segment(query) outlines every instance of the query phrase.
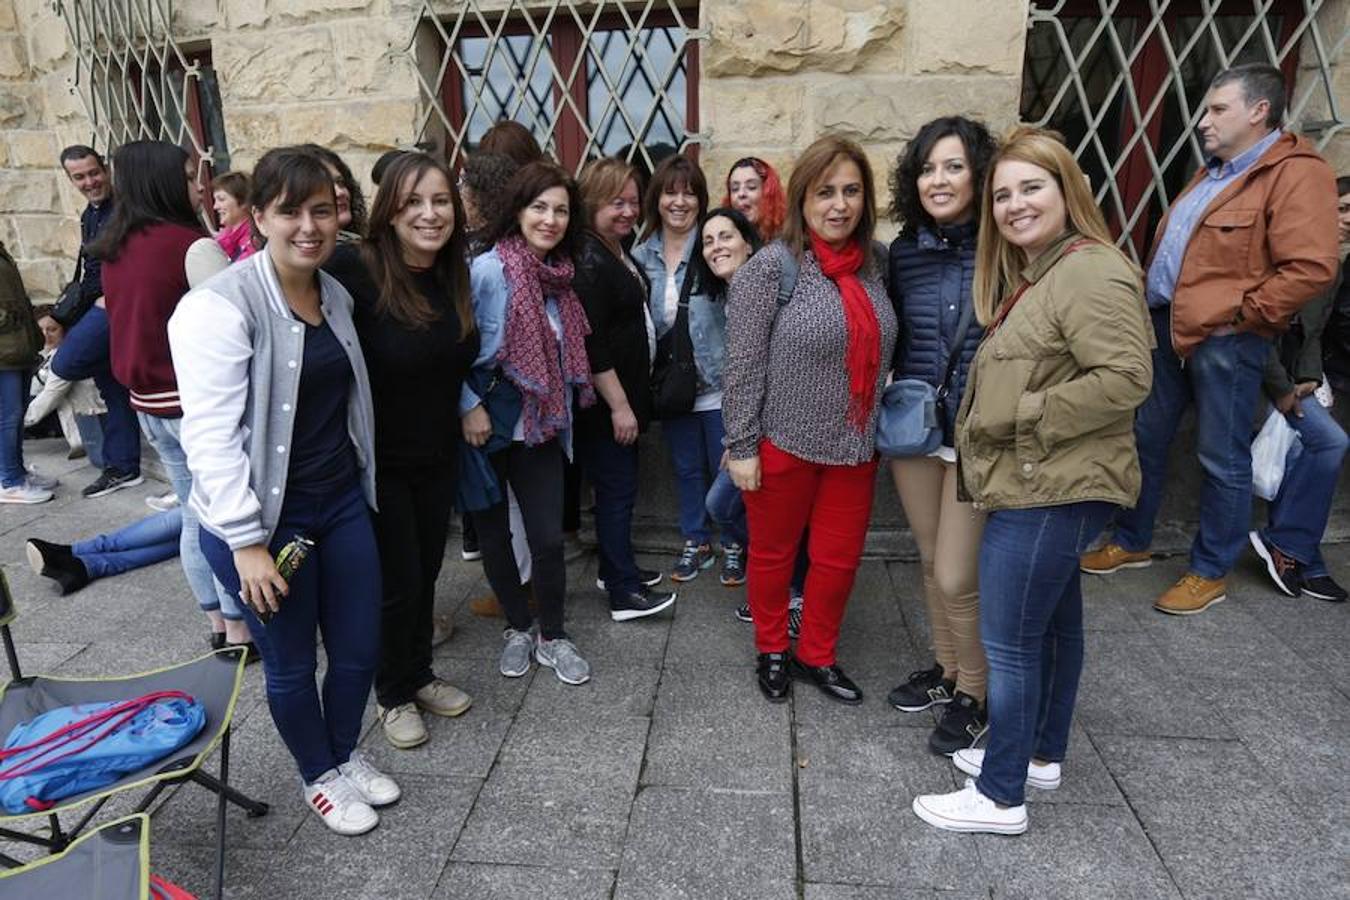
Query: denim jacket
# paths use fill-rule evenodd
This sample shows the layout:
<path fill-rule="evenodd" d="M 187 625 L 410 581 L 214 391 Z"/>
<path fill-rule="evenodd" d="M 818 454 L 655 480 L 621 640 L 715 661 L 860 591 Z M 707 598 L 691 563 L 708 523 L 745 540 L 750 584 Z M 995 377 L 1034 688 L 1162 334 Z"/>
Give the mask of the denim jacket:
<path fill-rule="evenodd" d="M 471 373 L 462 387 L 459 411 L 462 417 L 483 401 L 471 385 L 486 383 L 497 364 L 497 358 L 503 346 L 509 306 L 509 291 L 501 259 L 495 248 L 474 258 L 470 265 L 471 296 L 476 324 L 480 334 L 480 348 Z M 572 458 L 572 429 L 569 427 L 558 434 L 559 442 L 568 458 Z M 560 314 L 555 300 L 549 296 L 545 301 L 548 318 L 557 326 Z M 573 405 L 573 391 L 571 385 L 565 385 L 566 405 L 570 415 Z M 520 426 L 517 421 L 517 440 Z"/>
<path fill-rule="evenodd" d="M 722 375 L 725 361 L 726 339 L 726 321 L 725 302 L 703 293 L 692 293 L 689 300 L 689 327 L 699 379 L 698 394 L 703 395 L 722 390 Z M 670 330 L 675 320 L 665 318 L 666 263 L 663 256 L 660 230 L 633 246 L 632 256 L 646 273 L 651 286 L 649 306 L 658 339 Z M 691 269 L 691 254 L 698 251 L 697 230 L 692 230 L 687 240 L 684 255 L 675 272 L 676 285 L 682 286 Z"/>

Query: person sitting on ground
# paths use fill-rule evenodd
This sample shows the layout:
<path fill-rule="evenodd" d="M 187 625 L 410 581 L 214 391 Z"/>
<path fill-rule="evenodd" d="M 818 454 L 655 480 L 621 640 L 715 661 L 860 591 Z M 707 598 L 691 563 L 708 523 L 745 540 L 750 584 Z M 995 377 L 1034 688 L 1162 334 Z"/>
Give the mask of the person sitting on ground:
<path fill-rule="evenodd" d="M 62 596 L 78 591 L 94 581 L 171 559 L 178 556 L 182 521 L 182 509 L 175 508 L 149 516 L 123 528 L 69 544 L 51 542 L 36 538 L 27 539 L 25 546 L 27 560 L 35 573 L 56 582 Z M 224 646 L 225 633 L 218 631 L 212 647 L 217 650 Z"/>
<path fill-rule="evenodd" d="M 214 178 L 212 184 L 213 209 L 218 218 L 220 226 L 215 235 L 215 239 L 231 262 L 242 260 L 256 252 L 253 236 L 251 211 L 247 202 L 250 186 L 248 174 L 238 171 L 230 171 Z"/>
<path fill-rule="evenodd" d="M 42 362 L 33 377 L 30 390 L 32 397 L 24 417 L 24 427 L 31 428 L 50 415 L 56 416 L 69 449 L 68 458 L 73 459 L 87 455 L 85 435 L 91 435 L 89 445 L 98 449 L 101 444 L 101 432 L 98 417 L 107 411 L 92 379 L 69 382 L 51 372 L 50 362 L 65 335 L 65 329 L 51 315 L 52 305 L 42 305 L 34 308 L 33 313 L 44 338 L 44 346 L 41 352 Z M 101 453 L 98 459 L 89 459 L 95 467 L 101 467 Z"/>

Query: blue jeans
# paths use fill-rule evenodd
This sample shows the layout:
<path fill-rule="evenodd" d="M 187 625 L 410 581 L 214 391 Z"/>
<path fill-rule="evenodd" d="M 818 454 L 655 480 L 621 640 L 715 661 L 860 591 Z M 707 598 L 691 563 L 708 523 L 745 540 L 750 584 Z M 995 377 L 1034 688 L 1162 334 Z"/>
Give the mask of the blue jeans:
<path fill-rule="evenodd" d="M 106 415 L 84 415 L 76 414 L 76 425 L 82 439 L 86 454 L 86 458 L 90 465 L 97 469 L 103 469 L 105 464 L 103 449 Z"/>
<path fill-rule="evenodd" d="M 701 545 L 709 542 L 710 536 L 707 520 L 707 471 L 717 472 L 723 451 L 722 445 L 724 433 L 721 409 L 704 412 L 694 412 L 661 422 L 662 431 L 668 445 L 676 478 L 680 530 L 685 540 Z"/>
<path fill-rule="evenodd" d="M 179 556 L 182 515 L 181 507 L 167 511 L 154 514 L 111 533 L 100 534 L 92 538 L 74 543 L 71 548 L 73 553 L 84 565 L 91 580 L 112 576 Z"/>
<path fill-rule="evenodd" d="M 22 370 L 0 370 L 0 486 L 7 488 L 25 483 L 27 477 L 23 456 L 23 422 L 28 374 Z"/>
<path fill-rule="evenodd" d="M 1191 551 L 1189 570 L 1205 578 L 1223 578 L 1233 566 L 1245 543 L 1251 514 L 1251 460 L 1252 422 L 1270 342 L 1251 333 L 1209 337 L 1197 345 L 1184 366 L 1172 348 L 1168 307 L 1151 310 L 1158 345 L 1153 353 L 1153 385 L 1150 395 L 1138 409 L 1134 428 L 1142 474 L 1142 489 L 1135 509 L 1123 511 L 1117 518 L 1114 540 L 1127 551 L 1145 551 L 1151 545 L 1155 520 L 1167 486 L 1167 458 L 1182 414 L 1189 403 L 1195 403 L 1197 450 L 1204 477 L 1200 501 L 1200 520 Z"/>
<path fill-rule="evenodd" d="M 990 512 L 984 532 L 979 556 L 980 628 L 989 666 L 987 701 L 991 734 L 977 786 L 981 793 L 1001 804 L 1022 805 L 1028 764 L 1033 757 L 1056 762 L 1064 760 L 1084 655 L 1083 618 L 1079 557 L 1103 529 L 1115 507 L 1105 502 L 1081 502 L 1059 506 Z"/>
<path fill-rule="evenodd" d="M 359 485 L 329 494 L 314 495 L 288 491 L 269 549 L 274 554 L 300 532 L 316 541 L 316 547 L 292 578 L 279 610 L 265 626 L 249 608 L 245 617 L 263 660 L 269 709 L 280 734 L 307 784 L 348 760 L 360 737 L 361 723 L 380 655 L 381 599 L 381 569 L 369 510 Z M 230 592 L 237 594 L 241 587 L 231 551 L 222 540 L 204 529 L 200 533 L 200 545 L 215 574 Z M 328 663 L 322 686 L 322 704 L 317 686 L 316 627 L 322 639 Z"/>
<path fill-rule="evenodd" d="M 67 333 L 51 362 L 51 372 L 71 382 L 93 377 L 108 410 L 104 422 L 104 436 L 103 453 L 106 466 L 123 473 L 140 473 L 140 435 L 135 411 L 130 407 L 129 392 L 113 376 L 111 372 L 108 319 L 104 309 L 94 306 Z"/>
<path fill-rule="evenodd" d="M 179 542 L 182 565 L 190 587 L 201 609 L 208 611 L 218 610 L 223 617 L 237 621 L 244 617 L 236 592 L 229 592 L 213 577 L 211 568 L 204 557 L 198 540 L 199 522 L 197 514 L 189 505 L 192 479 L 179 437 L 181 419 L 164 418 L 138 413 L 138 417 L 146 438 L 159 457 L 176 495 L 180 501 L 181 527 Z"/>
<path fill-rule="evenodd" d="M 598 575 L 608 587 L 612 600 L 619 600 L 639 591 L 640 583 L 631 540 L 631 525 L 637 492 L 638 462 L 637 443 L 625 446 L 618 444 L 608 435 L 578 435 L 578 456 L 595 492 L 595 525 L 598 548 Z"/>
<path fill-rule="evenodd" d="M 728 471 L 724 469 L 718 471 L 713 483 L 706 496 L 706 508 L 708 513 L 717 524 L 720 532 L 723 545 L 738 544 L 744 547 L 748 541 L 748 529 L 745 507 L 740 490 L 736 488 Z"/>
<path fill-rule="evenodd" d="M 1267 541 L 1305 566 L 1305 575 L 1311 577 L 1327 575 L 1328 571 L 1319 548 L 1328 520 L 1337 485 L 1341 464 L 1349 443 L 1345 432 L 1328 411 L 1311 397 L 1301 400 L 1302 417 L 1286 417 L 1301 439 L 1290 448 L 1284 478 L 1276 498 L 1269 505 L 1269 524 L 1262 534 Z"/>

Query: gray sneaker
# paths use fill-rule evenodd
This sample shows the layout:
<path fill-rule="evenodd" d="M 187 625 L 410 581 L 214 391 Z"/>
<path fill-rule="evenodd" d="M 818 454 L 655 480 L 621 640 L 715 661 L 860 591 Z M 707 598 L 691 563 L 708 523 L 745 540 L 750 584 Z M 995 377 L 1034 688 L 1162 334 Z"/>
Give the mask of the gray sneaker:
<path fill-rule="evenodd" d="M 569 685 L 579 685 L 588 681 L 592 675 L 589 663 L 580 656 L 575 646 L 570 640 L 563 638 L 545 640 L 540 635 L 535 645 L 535 658 L 539 664 L 553 669 L 558 679 Z"/>
<path fill-rule="evenodd" d="M 504 645 L 499 662 L 499 672 L 506 677 L 521 677 L 528 672 L 536 629 L 532 626 L 529 630 L 523 632 L 508 628 L 504 632 Z"/>

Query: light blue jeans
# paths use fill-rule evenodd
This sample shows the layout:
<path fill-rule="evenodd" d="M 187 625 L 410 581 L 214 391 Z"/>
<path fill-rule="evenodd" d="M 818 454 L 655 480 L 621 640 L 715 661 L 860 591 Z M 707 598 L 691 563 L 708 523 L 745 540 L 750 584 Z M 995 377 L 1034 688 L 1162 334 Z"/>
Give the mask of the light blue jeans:
<path fill-rule="evenodd" d="M 72 552 L 84 564 L 91 580 L 112 576 L 179 556 L 182 513 L 181 506 L 171 510 L 154 514 L 113 532 L 100 534 L 93 538 L 76 542 L 71 547 Z"/>
<path fill-rule="evenodd" d="M 238 598 L 226 590 L 213 575 L 201 549 L 199 538 L 199 519 L 188 503 L 192 485 L 192 478 L 180 440 L 181 419 L 152 416 L 138 411 L 137 416 L 142 432 L 159 457 L 176 495 L 179 499 L 182 516 L 180 539 L 180 555 L 184 571 L 197 602 L 204 611 L 218 611 L 225 619 L 242 620 L 243 614 Z"/>

